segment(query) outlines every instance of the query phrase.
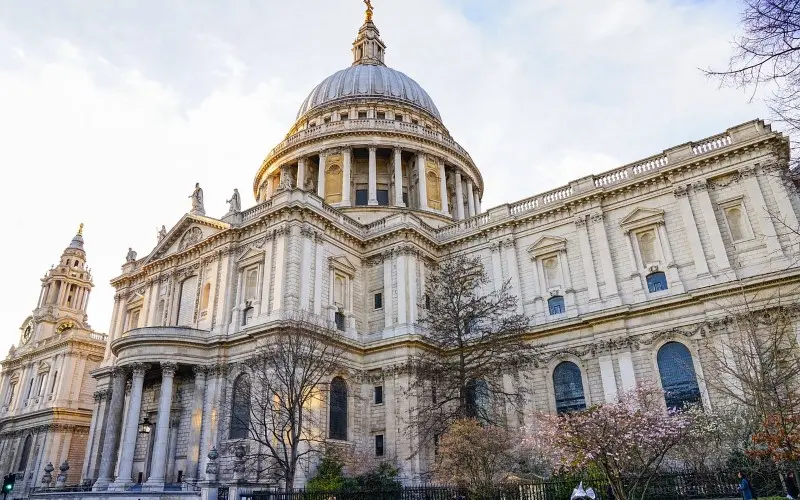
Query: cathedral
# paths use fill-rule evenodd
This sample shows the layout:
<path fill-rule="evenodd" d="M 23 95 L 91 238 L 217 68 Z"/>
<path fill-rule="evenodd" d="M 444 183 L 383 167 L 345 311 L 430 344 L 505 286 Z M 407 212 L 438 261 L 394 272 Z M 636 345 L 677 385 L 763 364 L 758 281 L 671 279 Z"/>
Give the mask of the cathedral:
<path fill-rule="evenodd" d="M 787 181 L 789 140 L 759 119 L 737 125 L 713 136 L 672 147 L 630 164 L 578 179 L 525 199 L 485 209 L 483 176 L 468 152 L 450 134 L 432 98 L 414 79 L 386 65 L 386 47 L 372 18 L 371 6 L 352 46 L 352 65 L 323 79 L 300 105 L 296 120 L 255 171 L 252 188 L 257 204 L 242 209 L 238 191 L 233 193 L 227 214 L 206 214 L 202 186 L 195 186 L 189 212 L 169 229 L 163 228 L 154 247 L 142 258 L 132 251 L 112 284 L 116 290 L 107 342 L 87 326 L 84 309 L 91 285 L 80 233 L 45 279 L 38 308 L 23 325 L 20 347 L 3 362 L 0 432 L 4 470 L 24 472 L 31 485 L 41 485 L 50 462 L 56 467 L 69 458 L 69 484 L 81 482 L 111 499 L 132 490 L 163 491 L 176 484 L 200 497 L 193 487 L 210 481 L 223 486 L 234 482 L 234 429 L 224 409 L 258 340 L 281 327 L 285 319 L 302 312 L 339 331 L 346 340 L 346 369 L 329 375 L 347 406 L 344 412 L 322 408 L 328 441 L 369 450 L 376 462 L 392 456 L 406 485 L 425 481 L 435 450 L 414 453 L 405 428 L 414 409 L 406 394 L 412 380 L 406 362 L 420 346 L 425 287 L 433 265 L 452 253 L 479 256 L 494 286 L 509 280 L 519 309 L 531 319 L 530 333 L 544 348 L 538 364 L 502 376 L 509 391 L 525 386 L 527 397 L 499 408 L 512 428 L 528 425 L 533 412 L 567 412 L 607 401 L 645 381 L 662 387 L 675 404 L 696 402 L 711 410 L 724 398 L 707 383 L 713 361 L 707 346 L 732 328 L 723 302 L 745 292 L 797 301 L 800 201 L 793 183 Z M 269 485 L 269 479 L 250 474 L 247 481 Z M 314 470 L 305 470 L 294 486 L 301 487 Z"/>

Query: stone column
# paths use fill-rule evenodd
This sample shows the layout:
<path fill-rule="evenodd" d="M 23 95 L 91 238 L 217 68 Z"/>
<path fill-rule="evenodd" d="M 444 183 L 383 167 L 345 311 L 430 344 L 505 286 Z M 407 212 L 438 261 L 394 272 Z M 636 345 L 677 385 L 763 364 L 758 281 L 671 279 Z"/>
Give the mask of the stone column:
<path fill-rule="evenodd" d="M 464 220 L 464 208 L 463 187 L 461 174 L 459 170 L 456 170 L 455 175 L 455 184 L 456 206 L 456 210 L 455 214 L 457 220 Z"/>
<path fill-rule="evenodd" d="M 687 237 L 692 253 L 693 260 L 695 265 L 695 273 L 698 278 L 710 277 L 708 265 L 697 227 L 697 223 L 693 214 L 688 196 L 688 189 L 684 186 L 680 186 L 673 191 L 674 195 L 678 202 L 679 207 Z"/>
<path fill-rule="evenodd" d="M 604 397 L 604 401 L 607 403 L 612 403 L 616 402 L 618 396 L 612 356 L 610 355 L 599 356 L 600 373 Z"/>
<path fill-rule="evenodd" d="M 299 189 L 305 189 L 304 182 L 305 184 L 306 170 L 305 159 L 301 157 L 298 161 L 297 171 L 296 186 Z"/>
<path fill-rule="evenodd" d="M 668 238 L 667 232 L 664 223 L 658 223 L 657 228 L 667 264 L 667 272 L 670 278 L 670 285 L 675 285 L 679 292 L 684 292 L 684 287 L 680 278 L 677 266 L 674 261 L 674 258 Z"/>
<path fill-rule="evenodd" d="M 378 205 L 377 194 L 377 181 L 376 152 L 377 148 L 371 145 L 368 149 L 369 153 L 368 172 L 368 205 L 373 206 Z"/>
<path fill-rule="evenodd" d="M 102 425 L 103 409 L 103 403 L 107 396 L 107 391 L 95 391 L 94 396 L 95 403 L 92 411 L 92 415 L 89 430 L 86 449 L 84 457 L 84 461 L 81 472 L 81 480 L 90 479 L 91 462 L 95 460 L 95 443 L 99 435 L 98 426 Z"/>
<path fill-rule="evenodd" d="M 407 277 L 408 281 L 408 302 L 409 324 L 412 324 L 416 322 L 418 318 L 418 286 L 417 257 L 414 253 L 409 253 L 406 260 L 408 271 Z"/>
<path fill-rule="evenodd" d="M 407 257 L 404 251 L 399 251 L 396 253 L 397 259 L 396 271 L 397 281 L 397 300 L 398 304 L 397 311 L 397 320 L 398 324 L 402 324 L 407 323 L 407 272 L 406 263 Z"/>
<path fill-rule="evenodd" d="M 324 238 L 322 234 L 318 233 L 315 236 L 315 264 L 314 287 L 314 313 L 318 315 L 322 314 L 322 288 L 324 259 Z"/>
<path fill-rule="evenodd" d="M 200 458 L 200 469 L 196 475 L 194 470 L 188 473 L 196 477 L 202 478 L 209 460 L 208 454 L 212 447 L 212 427 L 216 424 L 218 408 L 215 409 L 216 402 L 214 396 L 221 376 L 221 370 L 219 366 L 216 366 L 207 368 L 207 382 L 203 404 L 203 416 L 201 424 L 200 449 L 199 460 Z"/>
<path fill-rule="evenodd" d="M 634 250 L 633 243 L 634 234 L 629 231 L 624 232 L 627 250 L 631 268 L 631 273 L 630 277 L 634 293 L 640 292 L 641 293 L 643 289 L 642 286 L 640 268 L 636 254 Z"/>
<path fill-rule="evenodd" d="M 179 419 L 171 419 L 169 433 L 167 465 L 165 478 L 165 482 L 176 482 L 175 469 L 177 442 L 177 434 L 179 423 Z"/>
<path fill-rule="evenodd" d="M 120 368 L 113 368 L 112 373 L 111 390 L 108 414 L 106 419 L 105 434 L 102 446 L 101 459 L 97 479 L 92 490 L 97 491 L 106 489 L 111 482 L 117 456 L 121 431 L 121 423 L 125 398 L 125 390 L 127 375 L 126 371 Z"/>
<path fill-rule="evenodd" d="M 634 367 L 633 365 L 631 351 L 617 353 L 617 361 L 619 369 L 621 383 L 623 391 L 629 392 L 635 389 L 637 385 Z"/>
<path fill-rule="evenodd" d="M 762 166 L 762 171 L 772 192 L 778 207 L 780 220 L 782 225 L 786 226 L 789 230 L 796 230 L 800 225 L 798 221 L 797 215 L 791 202 L 790 196 L 795 193 L 795 188 L 791 186 L 790 181 L 784 178 L 785 170 L 776 164 L 768 166 Z M 797 235 L 792 231 L 790 231 L 788 235 L 791 241 L 797 241 Z"/>
<path fill-rule="evenodd" d="M 342 195 L 341 206 L 351 206 L 351 155 L 352 151 L 350 147 L 345 147 L 342 149 L 343 161 L 342 190 Z"/>
<path fill-rule="evenodd" d="M 310 311 L 311 276 L 312 258 L 312 246 L 315 236 L 315 232 L 311 229 L 305 226 L 301 228 L 300 236 L 302 244 L 302 249 L 300 270 L 300 295 L 299 308 L 304 311 Z"/>
<path fill-rule="evenodd" d="M 192 401 L 191 417 L 189 423 L 189 429 L 187 439 L 187 458 L 186 472 L 187 482 L 194 482 L 202 476 L 198 474 L 198 463 L 200 455 L 202 425 L 204 418 L 204 401 L 207 378 L 207 367 L 195 364 L 192 368 L 194 375 L 194 389 Z"/>
<path fill-rule="evenodd" d="M 319 155 L 318 182 L 317 180 L 317 195 L 325 201 L 325 176 L 326 154 L 325 152 L 320 152 Z"/>
<path fill-rule="evenodd" d="M 600 297 L 596 274 L 593 261 L 592 251 L 589 239 L 586 217 L 584 214 L 575 219 L 575 223 L 576 227 L 587 286 L 588 297 L 590 301 L 597 301 Z"/>
<path fill-rule="evenodd" d="M 174 375 L 177 369 L 177 363 L 171 362 L 162 362 L 162 383 L 160 393 L 156 429 L 156 435 L 153 450 L 150 476 L 144 486 L 144 490 L 161 491 L 165 483 L 166 461 L 168 449 L 170 426 L 170 418 L 173 390 Z"/>
<path fill-rule="evenodd" d="M 395 147 L 393 151 L 394 155 L 394 185 L 395 189 L 394 196 L 394 205 L 400 207 L 405 207 L 405 203 L 403 201 L 403 189 L 402 166 L 402 151 L 399 147 Z"/>
<path fill-rule="evenodd" d="M 597 229 L 597 241 L 599 248 L 599 255 L 604 277 L 606 294 L 608 298 L 613 297 L 618 297 L 619 293 L 614 266 L 611 254 L 604 222 L 604 216 L 602 212 L 597 212 L 590 215 L 591 224 Z"/>
<path fill-rule="evenodd" d="M 286 268 L 286 242 L 289 232 L 287 227 L 281 227 L 276 230 L 275 235 L 276 240 L 274 256 L 276 261 L 275 268 L 273 307 L 273 311 L 279 312 L 284 306 L 285 266 Z"/>
<path fill-rule="evenodd" d="M 440 190 L 441 207 L 442 211 L 445 215 L 449 215 L 448 193 L 447 191 L 446 174 L 444 161 L 441 159 L 438 160 L 439 166 Z"/>
<path fill-rule="evenodd" d="M 393 323 L 393 307 L 392 292 L 394 288 L 392 285 L 392 259 L 391 252 L 385 252 L 383 255 L 383 302 L 385 330 L 391 330 Z"/>
<path fill-rule="evenodd" d="M 474 196 L 474 200 L 476 215 L 478 215 L 482 213 L 480 198 L 479 193 L 476 191 Z"/>
<path fill-rule="evenodd" d="M 700 210 L 703 214 L 706 227 L 717 267 L 721 271 L 727 271 L 731 269 L 727 254 L 711 201 L 707 191 L 707 182 L 704 180 L 693 183 L 692 187 L 696 197 Z"/>
<path fill-rule="evenodd" d="M 469 217 L 475 216 L 475 208 L 474 201 L 472 180 L 469 177 L 466 182 L 466 191 L 468 210 Z"/>
<path fill-rule="evenodd" d="M 490 245 L 492 277 L 491 281 L 494 287 L 495 291 L 499 291 L 505 281 L 503 277 L 502 270 L 501 249 L 502 251 L 503 241 L 498 241 Z"/>
<path fill-rule="evenodd" d="M 519 276 L 519 271 L 515 241 L 512 235 L 503 244 L 503 250 L 513 294 L 517 295 L 517 312 L 521 314 L 524 313 L 524 306 Z M 532 273 L 535 284 L 535 273 Z"/>
<path fill-rule="evenodd" d="M 419 207 L 422 211 L 428 209 L 427 198 L 427 190 L 425 172 L 425 154 L 421 152 L 418 152 L 416 157 L 417 161 L 418 183 L 418 191 L 420 203 Z"/>
<path fill-rule="evenodd" d="M 123 490 L 132 483 L 132 469 L 136 440 L 138 433 L 139 419 L 141 407 L 144 375 L 148 365 L 139 363 L 135 363 L 131 366 L 132 372 L 131 387 L 127 414 L 125 420 L 125 427 L 123 431 L 122 442 L 122 447 L 120 453 L 117 479 L 109 486 L 109 490 Z"/>
<path fill-rule="evenodd" d="M 773 222 L 772 215 L 768 212 L 767 205 L 757 178 L 755 167 L 746 167 L 739 170 L 748 195 L 754 206 L 754 210 L 758 214 L 759 222 L 767 249 L 770 258 L 784 258 L 783 251 Z"/>
<path fill-rule="evenodd" d="M 270 289 L 272 268 L 273 250 L 272 232 L 268 232 L 264 246 L 264 259 L 262 265 L 262 280 L 261 285 L 262 289 L 258 306 L 258 313 L 262 315 L 268 315 L 270 311 Z"/>

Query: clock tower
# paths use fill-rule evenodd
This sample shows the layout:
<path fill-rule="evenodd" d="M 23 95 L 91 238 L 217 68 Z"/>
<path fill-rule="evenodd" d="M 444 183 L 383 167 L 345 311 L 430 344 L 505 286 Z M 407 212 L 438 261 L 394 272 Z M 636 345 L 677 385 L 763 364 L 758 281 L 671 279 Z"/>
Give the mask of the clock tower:
<path fill-rule="evenodd" d="M 108 395 L 95 393 L 95 381 L 88 374 L 100 364 L 105 347 L 106 335 L 93 331 L 88 323 L 86 309 L 93 284 L 90 270 L 86 265 L 82 223 L 56 264 L 43 276 L 40 295 L 33 313 L 22 322 L 18 346 L 12 346 L 7 356 L 0 364 L 0 470 L 17 473 L 16 493 L 25 496 L 35 486 L 45 486 L 43 478 L 49 463 L 66 475 L 65 479 L 75 484 L 80 478 L 94 407 Z"/>

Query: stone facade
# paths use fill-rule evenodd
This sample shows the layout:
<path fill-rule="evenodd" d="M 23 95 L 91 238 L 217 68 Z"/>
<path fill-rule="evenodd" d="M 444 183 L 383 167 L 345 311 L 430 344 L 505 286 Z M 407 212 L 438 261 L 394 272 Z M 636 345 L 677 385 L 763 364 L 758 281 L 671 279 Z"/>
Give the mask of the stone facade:
<path fill-rule="evenodd" d="M 74 484 L 79 481 L 88 443 L 93 404 L 104 396 L 95 392 L 96 381 L 88 374 L 102 362 L 107 336 L 93 331 L 87 321 L 86 308 L 92 287 L 91 272 L 87 267 L 82 234 L 80 229 L 57 263 L 42 279 L 42 289 L 36 309 L 21 325 L 19 347 L 12 347 L 0 370 L 0 469 L 18 474 L 12 498 L 26 498 L 33 487 L 56 486 L 61 466 L 66 463 L 69 467 L 60 483 Z M 45 475 L 49 463 L 53 464 L 53 473 Z"/>
<path fill-rule="evenodd" d="M 299 312 L 312 315 L 342 331 L 347 339 L 348 417 L 345 445 L 372 447 L 377 436 L 383 436 L 385 455 L 399 462 L 405 482 L 419 481 L 429 469 L 432 449 L 413 455 L 414 439 L 405 435 L 413 406 L 405 362 L 415 352 L 425 301 L 425 283 L 432 265 L 453 252 L 480 256 L 495 286 L 508 279 L 519 298 L 519 310 L 532 318 L 530 336 L 545 347 L 537 365 L 504 376 L 508 388 L 526 387 L 527 398 L 499 409 L 512 427 L 528 424 L 533 411 L 556 412 L 568 404 L 586 405 L 610 400 L 641 382 L 663 383 L 657 355 L 666 347 L 688 353 L 693 375 L 685 382 L 710 409 L 720 398 L 705 383 L 709 360 L 705 342 L 727 332 L 726 309 L 719 304 L 745 289 L 796 300 L 798 199 L 794 184 L 785 181 L 789 140 L 758 120 L 736 126 L 712 137 L 671 148 L 646 159 L 483 212 L 483 178 L 467 152 L 451 138 L 429 96 L 410 78 L 384 66 L 384 45 L 370 17 L 354 42 L 354 65 L 328 78 L 309 95 L 287 137 L 270 152 L 255 175 L 253 190 L 259 204 L 243 211 L 231 200 L 231 210 L 219 219 L 205 215 L 201 191 L 194 191 L 192 211 L 165 232 L 145 258 L 130 258 L 112 283 L 116 290 L 110 338 L 101 367 L 91 373 L 104 397 L 96 405 L 83 474 L 99 490 L 123 490 L 141 482 L 144 489 L 160 490 L 167 483 L 204 480 L 212 447 L 219 451 L 217 480 L 233 481 L 233 451 L 224 412 L 240 362 L 252 353 L 256 341 Z M 553 378 L 574 368 L 579 373 L 569 401 Z M 374 387 L 382 386 L 383 402 L 373 401 Z M 268 484 L 269 478 L 247 477 Z"/>

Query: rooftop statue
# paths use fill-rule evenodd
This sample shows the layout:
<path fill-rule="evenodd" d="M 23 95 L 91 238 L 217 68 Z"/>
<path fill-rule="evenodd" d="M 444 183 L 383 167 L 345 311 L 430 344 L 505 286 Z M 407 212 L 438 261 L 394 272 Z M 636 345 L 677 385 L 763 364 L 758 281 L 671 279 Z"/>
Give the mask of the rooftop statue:
<path fill-rule="evenodd" d="M 203 191 L 200 187 L 199 183 L 196 183 L 195 189 L 190 197 L 192 200 L 192 208 L 190 213 L 198 215 L 205 215 L 203 195 Z"/>

